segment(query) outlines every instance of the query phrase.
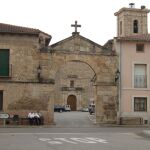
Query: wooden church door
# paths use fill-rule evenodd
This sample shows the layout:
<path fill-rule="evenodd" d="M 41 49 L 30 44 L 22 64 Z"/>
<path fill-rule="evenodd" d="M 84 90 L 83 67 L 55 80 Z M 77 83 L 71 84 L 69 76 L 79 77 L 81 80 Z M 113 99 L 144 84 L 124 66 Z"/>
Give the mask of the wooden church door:
<path fill-rule="evenodd" d="M 77 109 L 77 101 L 76 96 L 72 95 L 69 95 L 67 101 L 67 105 L 70 105 L 71 111 L 76 111 Z"/>

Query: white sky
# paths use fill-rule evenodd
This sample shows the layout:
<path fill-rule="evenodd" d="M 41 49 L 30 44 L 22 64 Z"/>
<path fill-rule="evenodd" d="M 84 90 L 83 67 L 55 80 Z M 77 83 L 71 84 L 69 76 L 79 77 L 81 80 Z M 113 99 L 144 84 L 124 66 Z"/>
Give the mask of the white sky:
<path fill-rule="evenodd" d="M 110 39 L 116 36 L 116 18 L 114 15 L 114 13 L 123 7 L 128 7 L 131 2 L 135 3 L 135 8 L 140 8 L 141 5 L 145 5 L 146 7 L 150 9 L 150 0 L 0 0 L 0 22 L 10 24 L 27 27 L 36 28 L 41 30 L 53 36 L 50 44 L 57 42 L 66 38 L 70 36 L 74 30 L 71 26 L 72 23 L 73 25 L 76 19 L 79 22 L 77 23 L 82 25 L 82 27 L 78 29 L 81 35 L 101 45 L 102 45 Z M 150 14 L 149 17 L 148 22 L 150 22 Z"/>

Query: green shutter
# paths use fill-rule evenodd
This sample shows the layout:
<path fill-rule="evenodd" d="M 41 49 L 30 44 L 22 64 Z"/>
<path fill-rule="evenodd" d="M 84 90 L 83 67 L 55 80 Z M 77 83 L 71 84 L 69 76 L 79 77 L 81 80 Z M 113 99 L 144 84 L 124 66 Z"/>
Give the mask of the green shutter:
<path fill-rule="evenodd" d="M 0 111 L 4 110 L 3 109 L 3 91 L 0 91 Z"/>
<path fill-rule="evenodd" d="M 9 76 L 9 50 L 7 49 L 0 49 L 0 76 Z"/>

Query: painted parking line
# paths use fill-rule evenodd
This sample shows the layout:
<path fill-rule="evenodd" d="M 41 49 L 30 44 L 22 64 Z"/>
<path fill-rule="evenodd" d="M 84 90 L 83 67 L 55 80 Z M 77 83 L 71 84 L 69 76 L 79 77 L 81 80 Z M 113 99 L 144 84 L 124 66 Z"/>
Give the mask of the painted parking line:
<path fill-rule="evenodd" d="M 56 145 L 59 144 L 69 143 L 72 144 L 77 144 L 81 143 L 88 144 L 94 144 L 101 143 L 105 144 L 109 142 L 108 141 L 104 139 L 92 137 L 79 138 L 75 137 L 70 137 L 72 138 L 41 138 L 37 139 L 40 140 L 40 141 L 48 143 L 53 145 L 56 144 Z"/>

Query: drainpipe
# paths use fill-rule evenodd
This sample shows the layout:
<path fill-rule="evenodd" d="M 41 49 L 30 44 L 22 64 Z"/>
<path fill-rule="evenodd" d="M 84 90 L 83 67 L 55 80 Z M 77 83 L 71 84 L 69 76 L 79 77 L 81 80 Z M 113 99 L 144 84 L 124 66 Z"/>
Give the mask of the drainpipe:
<path fill-rule="evenodd" d="M 122 41 L 120 41 L 119 44 L 119 66 L 120 74 L 118 88 L 118 96 L 119 106 L 118 110 L 119 108 L 118 113 L 117 119 L 118 117 L 117 121 L 119 121 L 116 123 L 121 124 L 121 106 L 122 92 L 121 87 L 122 89 L 122 78 L 121 80 L 122 72 Z"/>

